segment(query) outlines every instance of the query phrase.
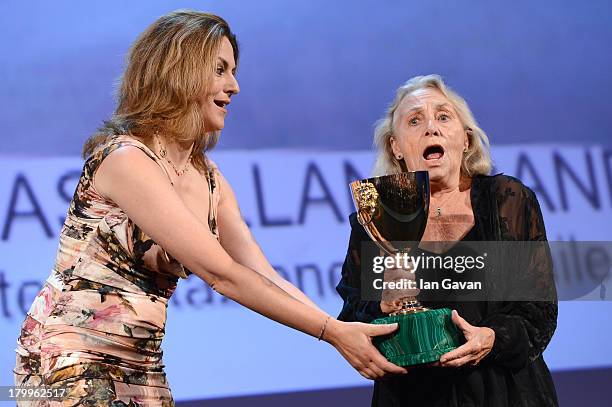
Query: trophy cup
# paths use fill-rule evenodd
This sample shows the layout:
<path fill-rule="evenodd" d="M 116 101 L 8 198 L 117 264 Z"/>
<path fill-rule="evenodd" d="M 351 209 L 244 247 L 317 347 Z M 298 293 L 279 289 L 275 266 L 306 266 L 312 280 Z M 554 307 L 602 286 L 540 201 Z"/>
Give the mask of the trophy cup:
<path fill-rule="evenodd" d="M 424 233 L 427 221 L 429 205 L 429 178 L 427 170 L 394 174 L 355 181 L 350 184 L 358 220 L 374 243 L 387 254 L 392 255 L 414 252 Z M 390 335 L 374 338 L 374 343 L 382 354 L 391 362 L 400 366 L 408 366 L 438 361 L 441 355 L 459 346 L 462 342 L 462 336 L 451 319 L 451 310 L 447 308 L 437 309 L 428 309 L 422 306 L 415 297 L 401 297 L 402 308 L 386 317 L 373 320 L 372 324 L 399 324 L 398 330 Z"/>

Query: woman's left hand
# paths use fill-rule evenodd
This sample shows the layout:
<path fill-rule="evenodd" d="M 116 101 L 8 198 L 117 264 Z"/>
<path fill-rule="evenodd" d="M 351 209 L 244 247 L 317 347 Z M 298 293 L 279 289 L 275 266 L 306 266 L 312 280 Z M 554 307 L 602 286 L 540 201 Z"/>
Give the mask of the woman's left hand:
<path fill-rule="evenodd" d="M 452 310 L 452 320 L 459 329 L 464 335 L 467 342 L 461 346 L 441 356 L 439 364 L 443 367 L 475 366 L 490 352 L 493 346 L 495 338 L 495 333 L 491 328 L 483 327 L 477 327 L 470 324 L 461 317 L 456 310 Z"/>

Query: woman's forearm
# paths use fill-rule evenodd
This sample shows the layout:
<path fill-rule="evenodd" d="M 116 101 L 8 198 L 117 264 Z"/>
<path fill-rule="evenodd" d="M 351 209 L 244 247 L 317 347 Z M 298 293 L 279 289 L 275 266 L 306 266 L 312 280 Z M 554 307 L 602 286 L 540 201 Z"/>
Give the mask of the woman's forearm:
<path fill-rule="evenodd" d="M 308 304 L 293 296 L 302 294 L 302 298 L 308 299 L 302 292 L 284 280 L 296 293 L 289 293 L 265 276 L 233 261 L 223 278 L 216 278 L 210 279 L 210 275 L 204 272 L 202 276 L 211 286 L 217 292 L 269 318 L 315 337 L 318 337 L 328 315 L 313 304 Z"/>
<path fill-rule="evenodd" d="M 321 310 L 316 303 L 315 303 L 307 296 L 300 290 L 291 283 L 283 278 L 279 276 L 275 283 L 282 289 L 294 298 L 299 301 L 316 309 Z"/>
<path fill-rule="evenodd" d="M 375 336 L 388 335 L 397 329 L 397 324 L 383 325 L 349 324 L 343 323 L 331 317 L 324 312 L 303 303 L 290 295 L 265 276 L 235 262 L 220 270 L 217 266 L 217 276 L 222 275 L 222 278 L 212 278 L 208 283 L 218 292 L 255 311 L 269 318 L 288 326 L 324 340 L 329 343 L 356 369 L 366 378 L 375 379 L 383 377 L 388 374 L 405 374 L 406 370 L 389 362 L 373 347 L 371 338 Z M 204 278 L 213 276 L 200 268 L 200 272 Z"/>

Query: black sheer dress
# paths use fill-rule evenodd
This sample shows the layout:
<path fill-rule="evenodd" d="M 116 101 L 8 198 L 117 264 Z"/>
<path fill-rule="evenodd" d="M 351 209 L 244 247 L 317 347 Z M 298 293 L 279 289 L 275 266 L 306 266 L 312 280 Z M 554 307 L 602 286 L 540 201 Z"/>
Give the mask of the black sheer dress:
<path fill-rule="evenodd" d="M 416 367 L 403 376 L 375 382 L 372 406 L 397 407 L 401 406 L 420 407 L 488 406 L 493 407 L 539 407 L 558 406 L 554 384 L 542 355 L 556 328 L 557 301 L 484 302 L 470 301 L 462 302 L 423 302 L 430 308 L 448 307 L 455 310 L 472 325 L 489 327 L 495 331 L 495 341 L 492 350 L 478 366 L 456 368 Z M 471 195 L 475 224 L 463 240 L 499 241 L 546 241 L 546 235 L 540 208 L 534 193 L 517 179 L 503 175 L 473 177 Z M 352 229 L 348 251 L 337 290 L 344 300 L 344 306 L 338 318 L 345 321 L 369 322 L 384 315 L 377 301 L 362 301 L 360 297 L 360 243 L 370 239 L 353 214 L 350 218 Z M 545 282 L 554 288 L 552 276 L 545 276 Z"/>

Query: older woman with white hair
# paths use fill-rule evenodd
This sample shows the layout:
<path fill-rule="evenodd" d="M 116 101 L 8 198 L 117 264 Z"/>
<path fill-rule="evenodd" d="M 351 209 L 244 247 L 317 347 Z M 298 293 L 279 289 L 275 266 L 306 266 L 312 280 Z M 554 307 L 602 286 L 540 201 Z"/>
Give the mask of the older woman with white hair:
<path fill-rule="evenodd" d="M 539 205 L 534 193 L 517 179 L 502 174 L 489 176 L 492 166 L 487 135 L 477 124 L 465 100 L 446 86 L 438 74 L 412 78 L 398 89 L 394 100 L 376 128 L 375 143 L 379 152 L 374 171 L 375 176 L 407 171 L 425 170 L 429 172 L 431 197 L 427 226 L 422 240 L 432 242 L 475 241 L 546 241 L 546 234 Z M 405 376 L 375 381 L 372 406 L 558 406 L 554 384 L 542 355 L 556 328 L 557 307 L 552 276 L 546 282 L 553 290 L 552 298 L 540 301 L 461 301 L 455 302 L 431 301 L 424 304 L 431 308 L 449 307 L 454 309 L 452 320 L 465 337 L 464 344 L 441 357 L 440 361 L 433 365 L 415 367 Z M 337 290 L 345 301 L 339 320 L 368 322 L 398 310 L 400 301 L 367 301 L 361 298 L 360 268 L 361 258 L 361 242 L 370 240 L 354 214 L 350 218 L 352 229 L 348 251 Z"/>

